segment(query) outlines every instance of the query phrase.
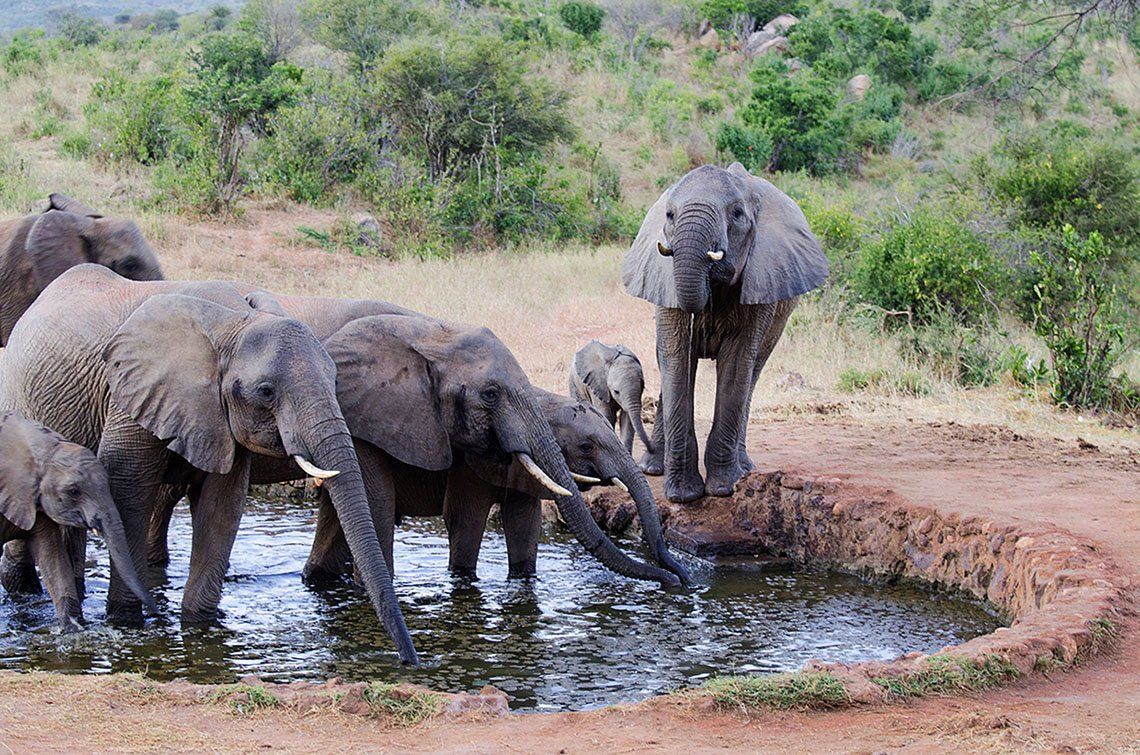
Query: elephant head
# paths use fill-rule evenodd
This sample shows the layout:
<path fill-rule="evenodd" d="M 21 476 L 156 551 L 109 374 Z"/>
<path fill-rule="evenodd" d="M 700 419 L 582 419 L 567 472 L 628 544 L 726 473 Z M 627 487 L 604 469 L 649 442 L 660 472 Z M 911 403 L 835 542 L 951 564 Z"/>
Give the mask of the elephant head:
<path fill-rule="evenodd" d="M 401 462 L 427 470 L 445 470 L 453 465 L 453 449 L 460 449 L 466 458 L 485 458 L 505 465 L 515 464 L 553 495 L 567 525 L 582 544 L 611 569 L 625 575 L 676 586 L 678 580 L 672 573 L 635 561 L 618 549 L 602 532 L 592 518 L 525 375 L 510 351 L 487 329 L 450 325 L 426 318 L 387 315 L 354 320 L 325 341 L 326 348 L 338 366 L 338 396 L 353 435 L 380 448 Z"/>
<path fill-rule="evenodd" d="M 586 489 L 595 484 L 614 484 L 628 492 L 636 506 L 645 541 L 659 564 L 675 574 L 685 583 L 691 578 L 686 569 L 673 558 L 665 543 L 658 508 L 651 489 L 643 474 L 607 423 L 606 419 L 593 407 L 572 399 L 537 389 L 533 392 L 548 421 L 570 469 L 581 488 Z"/>
<path fill-rule="evenodd" d="M 308 475 L 324 479 L 350 547 L 376 611 L 396 643 L 402 661 L 415 663 L 416 655 L 401 614 L 375 530 L 352 441 L 336 395 L 337 367 L 308 327 L 299 321 L 251 308 L 227 284 L 193 284 L 181 290 L 194 292 L 149 296 L 118 329 L 104 351 L 111 397 L 115 404 L 194 467 L 212 474 L 229 474 L 239 456 L 238 447 L 266 456 L 294 459 Z M 233 298 L 234 308 L 218 303 Z M 242 453 L 241 462 L 248 465 L 250 455 Z"/>
<path fill-rule="evenodd" d="M 752 176 L 738 162 L 726 169 L 708 165 L 693 169 L 665 192 L 649 211 L 622 265 L 622 280 L 628 292 L 663 307 L 697 313 L 707 308 L 713 288 L 739 287 L 739 304 L 768 304 L 792 298 L 821 285 L 827 275 L 828 262 L 797 204 L 768 181 Z"/>
<path fill-rule="evenodd" d="M 113 562 L 131 591 L 155 614 L 158 609 L 134 568 L 124 528 L 110 491 L 106 471 L 91 451 L 82 446 L 68 442 L 42 427 L 8 413 L 0 415 L 0 514 L 20 529 L 32 531 L 39 511 L 60 526 L 101 531 Z"/>
<path fill-rule="evenodd" d="M 122 218 L 107 218 L 65 195 L 52 194 L 46 211 L 34 221 L 24 245 L 41 289 L 69 268 L 85 263 L 95 263 L 106 267 L 124 277 L 136 280 L 161 280 L 163 276 L 156 254 L 133 221 Z"/>

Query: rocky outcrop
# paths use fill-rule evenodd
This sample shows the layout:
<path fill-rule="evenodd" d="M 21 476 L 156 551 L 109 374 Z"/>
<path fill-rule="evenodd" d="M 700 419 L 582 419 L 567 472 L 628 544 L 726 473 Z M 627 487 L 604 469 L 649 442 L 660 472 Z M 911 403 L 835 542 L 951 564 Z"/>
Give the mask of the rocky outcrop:
<path fill-rule="evenodd" d="M 871 76 L 864 74 L 857 74 L 849 79 L 846 85 L 846 99 L 853 101 L 862 101 L 865 97 L 872 84 Z"/>
<path fill-rule="evenodd" d="M 766 32 L 774 36 L 781 35 L 786 35 L 788 31 L 794 26 L 799 23 L 799 19 L 793 15 L 789 14 L 781 14 L 767 23 L 762 27 L 762 31 Z"/>
<path fill-rule="evenodd" d="M 749 36 L 742 48 L 743 53 L 751 58 L 758 58 L 770 53 L 788 54 L 790 50 L 787 38 L 783 36 L 779 36 L 766 31 L 756 31 Z"/>

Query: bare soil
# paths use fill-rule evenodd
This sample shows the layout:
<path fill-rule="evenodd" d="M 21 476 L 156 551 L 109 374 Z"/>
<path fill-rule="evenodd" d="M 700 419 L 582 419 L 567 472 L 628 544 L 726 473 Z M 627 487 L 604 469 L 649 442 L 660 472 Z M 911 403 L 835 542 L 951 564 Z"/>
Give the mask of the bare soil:
<path fill-rule="evenodd" d="M 321 751 L 370 750 L 609 752 L 746 750 L 751 751 L 928 752 L 950 750 L 993 751 L 1140 752 L 1140 621 L 1130 615 L 1123 623 L 1119 645 L 1078 670 L 1046 677 L 1037 675 L 990 693 L 812 713 L 722 713 L 668 696 L 637 705 L 581 713 L 444 718 L 411 728 L 396 728 L 373 719 L 327 710 L 309 712 L 266 710 L 243 715 L 224 707 L 158 694 L 146 694 L 117 678 L 8 674 L 0 676 L 0 744 L 15 752 L 123 750 Z M 1051 521 L 1099 543 L 1136 585 L 1140 553 L 1140 453 L 1130 447 L 1094 448 L 1073 441 L 1026 437 L 1002 428 L 941 423 L 856 421 L 841 414 L 794 414 L 753 423 L 749 446 L 761 469 L 795 469 L 889 487 L 908 499 L 938 508 L 1023 524 Z"/>

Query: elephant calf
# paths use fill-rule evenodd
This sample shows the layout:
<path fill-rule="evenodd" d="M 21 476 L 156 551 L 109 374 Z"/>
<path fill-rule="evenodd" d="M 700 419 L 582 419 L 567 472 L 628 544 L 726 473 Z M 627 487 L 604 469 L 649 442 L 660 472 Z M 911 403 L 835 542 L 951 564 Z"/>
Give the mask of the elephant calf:
<path fill-rule="evenodd" d="M 644 378 L 641 363 L 635 354 L 625 345 L 610 346 L 594 340 L 577 352 L 570 368 L 569 381 L 570 395 L 578 401 L 594 406 L 608 421 L 611 426 L 618 425 L 620 429 L 619 436 L 626 451 L 632 454 L 634 430 L 648 450 L 653 452 L 654 446 L 645 432 L 642 421 L 642 395 L 644 391 Z"/>
<path fill-rule="evenodd" d="M 0 224 L 0 347 L 4 346 L 16 322 L 49 283 L 70 268 L 83 263 L 100 264 L 127 278 L 138 280 L 161 280 L 163 276 L 157 257 L 135 224 L 125 218 L 107 218 L 65 195 L 54 193 L 49 196 L 47 209 L 42 213 L 29 215 Z"/>
<path fill-rule="evenodd" d="M 131 590 L 155 613 L 155 606 L 133 566 L 124 529 L 111 495 L 106 472 L 93 453 L 82 446 L 65 441 L 62 436 L 13 412 L 1 412 L 0 417 L 0 543 L 15 539 L 28 540 L 33 557 L 41 570 L 59 622 L 66 631 L 80 628 L 82 616 L 75 572 L 65 542 L 65 528 L 99 529 L 103 532 L 112 560 Z"/>

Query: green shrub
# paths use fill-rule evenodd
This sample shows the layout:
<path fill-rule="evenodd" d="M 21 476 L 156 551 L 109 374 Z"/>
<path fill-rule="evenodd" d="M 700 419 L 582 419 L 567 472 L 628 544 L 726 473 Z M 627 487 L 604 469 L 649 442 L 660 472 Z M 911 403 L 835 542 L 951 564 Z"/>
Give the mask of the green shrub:
<path fill-rule="evenodd" d="M 898 0 L 897 7 L 899 11 L 908 22 L 913 22 L 926 20 L 931 14 L 933 6 L 932 0 Z"/>
<path fill-rule="evenodd" d="M 421 15 L 409 0 L 312 0 L 304 6 L 306 20 L 313 29 L 315 38 L 329 47 L 347 53 L 358 71 L 369 70 L 389 47 L 403 36 L 413 32 L 422 24 Z"/>
<path fill-rule="evenodd" d="M 606 12 L 602 8 L 591 3 L 573 0 L 562 5 L 559 9 L 559 15 L 564 25 L 572 31 L 588 39 L 593 38 L 600 30 Z"/>
<path fill-rule="evenodd" d="M 865 223 L 850 207 L 834 202 L 825 201 L 813 196 L 798 199 L 814 235 L 819 239 L 830 262 L 830 277 L 833 283 L 846 283 L 852 273 L 857 253 L 866 232 Z"/>
<path fill-rule="evenodd" d="M 182 78 L 164 75 L 138 80 L 128 79 L 121 70 L 112 70 L 92 85 L 91 98 L 84 108 L 96 155 L 111 161 L 130 161 L 146 164 L 152 164 L 184 151 L 188 142 L 187 130 L 183 122 Z"/>
<path fill-rule="evenodd" d="M 875 391 L 917 397 L 929 394 L 930 390 L 924 378 L 916 372 L 908 370 L 893 374 L 881 368 L 870 370 L 848 367 L 839 374 L 836 388 L 842 392 L 853 393 L 865 391 Z"/>
<path fill-rule="evenodd" d="M 757 26 L 762 26 L 777 16 L 786 13 L 799 16 L 806 12 L 806 4 L 799 2 L 786 2 L 782 0 L 700 0 L 697 4 L 697 12 L 700 18 L 709 20 L 711 24 L 721 32 L 739 31 L 733 27 L 736 17 L 745 16 L 750 17 Z"/>
<path fill-rule="evenodd" d="M 3 49 L 0 60 L 6 73 L 13 78 L 39 70 L 52 55 L 50 46 L 42 29 L 24 29 L 14 33 L 11 39 Z"/>
<path fill-rule="evenodd" d="M 65 11 L 60 14 L 58 25 L 59 34 L 74 47 L 83 47 L 97 44 L 104 35 L 105 27 L 96 19 L 80 15 L 73 11 Z"/>
<path fill-rule="evenodd" d="M 1116 378 L 1113 373 L 1122 355 L 1123 329 L 1117 319 L 1117 291 L 1107 281 L 1106 273 L 1112 254 L 1100 233 L 1094 231 L 1084 238 L 1070 225 L 1063 228 L 1061 250 L 1055 254 L 1035 252 L 1031 259 L 1039 280 L 1036 286 L 1035 329 L 1045 342 L 1052 357 L 1054 378 L 1053 397 L 1058 404 L 1075 408 L 1120 409 L 1121 398 L 1127 405 L 1135 396 L 1135 387 Z M 1125 410 L 1135 411 L 1139 406 L 1123 406 Z"/>
<path fill-rule="evenodd" d="M 863 300 L 888 310 L 909 312 L 917 323 L 929 323 L 939 312 L 948 312 L 961 322 L 975 322 L 983 319 L 1001 287 L 1001 276 L 990 249 L 961 219 L 950 214 L 927 209 L 920 209 L 896 219 L 879 238 L 863 245 L 853 279 L 854 290 Z"/>
<path fill-rule="evenodd" d="M 82 131 L 69 131 L 64 133 L 60 141 L 60 152 L 66 156 L 75 159 L 82 159 L 88 157 L 92 152 L 92 142 L 90 136 L 86 133 Z"/>
<path fill-rule="evenodd" d="M 741 163 L 751 172 L 761 172 L 767 169 L 772 158 L 773 146 L 772 140 L 764 130 L 742 126 L 736 123 L 722 122 L 718 125 L 715 137 L 715 144 L 718 151 Z"/>

